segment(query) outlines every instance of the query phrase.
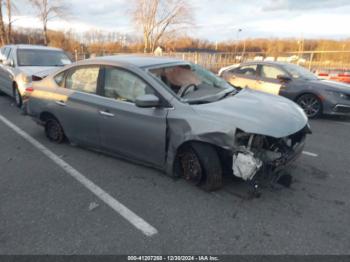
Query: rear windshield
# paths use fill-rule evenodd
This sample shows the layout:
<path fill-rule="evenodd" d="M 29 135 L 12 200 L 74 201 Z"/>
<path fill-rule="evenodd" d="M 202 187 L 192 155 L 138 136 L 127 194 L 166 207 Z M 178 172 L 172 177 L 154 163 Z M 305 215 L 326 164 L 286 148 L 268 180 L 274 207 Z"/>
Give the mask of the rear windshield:
<path fill-rule="evenodd" d="M 63 66 L 68 64 L 72 64 L 70 59 L 63 51 L 32 49 L 18 49 L 17 52 L 18 65 L 21 66 Z"/>

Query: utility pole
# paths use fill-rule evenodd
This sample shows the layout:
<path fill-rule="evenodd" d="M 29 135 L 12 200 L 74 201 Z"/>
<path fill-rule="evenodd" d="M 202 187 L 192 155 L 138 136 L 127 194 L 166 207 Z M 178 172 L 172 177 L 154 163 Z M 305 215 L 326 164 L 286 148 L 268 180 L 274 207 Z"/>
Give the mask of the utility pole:
<path fill-rule="evenodd" d="M 237 31 L 236 35 L 236 39 L 235 52 L 235 60 L 236 62 L 237 52 L 239 41 L 239 33 L 242 32 L 242 29 L 239 28 Z"/>
<path fill-rule="evenodd" d="M 246 49 L 246 39 L 244 39 L 243 42 L 243 48 L 242 59 L 244 59 L 244 57 Z"/>

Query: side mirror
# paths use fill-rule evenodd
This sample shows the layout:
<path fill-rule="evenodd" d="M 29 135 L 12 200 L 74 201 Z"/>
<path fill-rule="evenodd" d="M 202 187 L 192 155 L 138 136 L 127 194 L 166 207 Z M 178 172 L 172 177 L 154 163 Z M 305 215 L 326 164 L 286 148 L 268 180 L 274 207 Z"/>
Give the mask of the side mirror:
<path fill-rule="evenodd" d="M 137 97 L 135 102 L 136 106 L 143 108 L 148 108 L 157 107 L 160 105 L 160 101 L 158 97 L 152 94 L 145 94 L 147 95 L 142 95 L 138 97 Z"/>
<path fill-rule="evenodd" d="M 291 81 L 291 78 L 289 76 L 283 75 L 278 75 L 277 78 L 279 80 L 282 82 L 287 82 Z"/>

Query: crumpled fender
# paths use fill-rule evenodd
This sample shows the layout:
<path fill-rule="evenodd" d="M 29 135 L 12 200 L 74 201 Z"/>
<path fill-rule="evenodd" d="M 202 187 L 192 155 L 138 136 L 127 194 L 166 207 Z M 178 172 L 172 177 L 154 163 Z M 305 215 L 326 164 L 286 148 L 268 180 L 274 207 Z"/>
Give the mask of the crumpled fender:
<path fill-rule="evenodd" d="M 168 118 L 168 128 L 167 137 L 169 138 L 167 146 L 166 169 L 166 173 L 173 176 L 173 167 L 177 151 L 184 143 L 192 141 L 202 142 L 211 144 L 233 152 L 235 148 L 235 137 L 236 129 L 231 127 L 224 128 L 220 128 L 209 120 L 205 122 L 195 117 L 190 119 L 192 121 L 187 121 L 183 119 L 176 119 Z"/>

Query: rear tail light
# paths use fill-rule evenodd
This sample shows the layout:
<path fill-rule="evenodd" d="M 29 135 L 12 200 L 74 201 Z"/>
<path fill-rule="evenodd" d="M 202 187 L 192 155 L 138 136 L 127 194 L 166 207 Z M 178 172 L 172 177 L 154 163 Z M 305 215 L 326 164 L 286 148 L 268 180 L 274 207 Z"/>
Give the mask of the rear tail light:
<path fill-rule="evenodd" d="M 29 93 L 30 93 L 34 91 L 34 88 L 32 87 L 28 87 L 24 90 Z"/>
<path fill-rule="evenodd" d="M 319 73 L 318 76 L 321 76 L 326 77 L 330 75 L 326 73 L 325 73 Z"/>

